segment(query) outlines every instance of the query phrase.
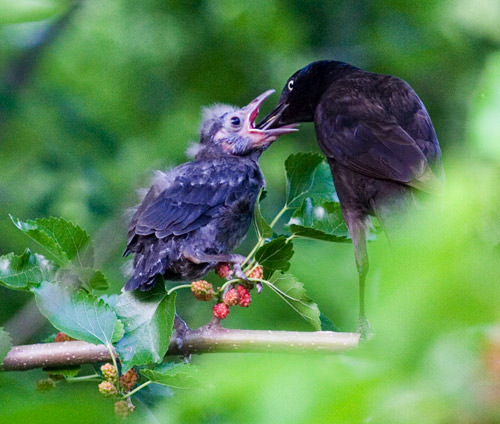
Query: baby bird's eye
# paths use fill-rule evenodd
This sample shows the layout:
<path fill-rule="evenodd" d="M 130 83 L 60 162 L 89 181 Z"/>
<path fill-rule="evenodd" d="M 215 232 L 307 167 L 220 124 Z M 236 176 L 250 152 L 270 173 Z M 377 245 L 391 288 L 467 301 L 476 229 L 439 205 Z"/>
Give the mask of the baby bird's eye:
<path fill-rule="evenodd" d="M 230 118 L 230 121 L 233 127 L 239 127 L 241 123 L 240 117 L 234 116 Z"/>

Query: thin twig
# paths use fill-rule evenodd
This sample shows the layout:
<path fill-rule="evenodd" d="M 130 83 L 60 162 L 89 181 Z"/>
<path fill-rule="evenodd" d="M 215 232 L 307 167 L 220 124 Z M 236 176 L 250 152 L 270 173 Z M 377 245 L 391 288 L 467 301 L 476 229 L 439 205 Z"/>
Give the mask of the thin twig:
<path fill-rule="evenodd" d="M 168 296 L 173 292 L 180 289 L 187 288 L 191 288 L 191 284 L 183 284 L 181 285 L 175 286 L 168 290 L 167 292 L 167 296 Z"/>
<path fill-rule="evenodd" d="M 125 399 L 131 396 L 139 391 L 150 384 L 154 382 L 150 380 L 149 380 L 144 383 L 138 386 L 123 396 L 123 399 Z"/>

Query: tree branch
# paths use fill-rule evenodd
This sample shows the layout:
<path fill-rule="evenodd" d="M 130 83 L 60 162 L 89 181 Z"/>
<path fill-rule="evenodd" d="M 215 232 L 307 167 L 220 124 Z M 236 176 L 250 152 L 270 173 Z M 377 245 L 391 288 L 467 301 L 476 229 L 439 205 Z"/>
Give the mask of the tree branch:
<path fill-rule="evenodd" d="M 359 340 L 359 333 L 321 332 L 302 332 L 259 330 L 246 330 L 226 329 L 216 325 L 208 325 L 195 330 L 188 329 L 184 332 L 181 349 L 175 334 L 171 340 L 167 355 L 216 352 L 268 352 L 285 351 L 290 352 L 307 351 L 335 352 L 357 347 Z M 89 363 L 101 362 L 111 360 L 109 352 L 105 345 L 96 345 L 80 341 L 67 341 L 69 342 L 50 343 L 14 346 L 2 363 L 2 371 L 25 370 L 36 368 L 64 368 Z"/>

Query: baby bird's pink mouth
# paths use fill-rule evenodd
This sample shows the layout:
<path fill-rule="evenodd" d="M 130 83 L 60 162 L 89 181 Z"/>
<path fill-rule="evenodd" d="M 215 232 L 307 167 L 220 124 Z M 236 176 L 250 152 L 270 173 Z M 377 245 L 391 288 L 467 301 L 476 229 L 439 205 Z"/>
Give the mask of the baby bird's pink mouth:
<path fill-rule="evenodd" d="M 271 89 L 266 91 L 253 100 L 246 106 L 243 109 L 247 114 L 244 130 L 247 131 L 252 138 L 254 147 L 266 146 L 275 140 L 281 135 L 298 131 L 295 124 L 288 125 L 278 128 L 271 129 L 265 128 L 255 128 L 255 122 L 259 113 L 259 109 L 262 104 L 275 90 Z"/>

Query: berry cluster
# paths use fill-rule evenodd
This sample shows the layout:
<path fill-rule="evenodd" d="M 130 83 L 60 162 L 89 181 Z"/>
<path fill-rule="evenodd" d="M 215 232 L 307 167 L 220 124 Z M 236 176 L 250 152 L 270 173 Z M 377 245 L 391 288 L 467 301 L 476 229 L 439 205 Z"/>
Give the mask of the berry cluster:
<path fill-rule="evenodd" d="M 131 391 L 138 379 L 138 374 L 134 369 L 130 369 L 124 374 L 119 377 L 119 373 L 116 367 L 110 363 L 106 363 L 100 367 L 101 374 L 104 380 L 98 384 L 98 391 L 106 397 L 118 399 L 124 394 Z M 124 418 L 136 409 L 129 399 L 125 399 L 117 400 L 114 405 L 115 413 Z"/>
<path fill-rule="evenodd" d="M 224 319 L 230 314 L 229 307 L 238 305 L 242 307 L 248 307 L 251 301 L 251 297 L 249 292 L 247 288 L 243 285 L 239 285 L 235 288 L 232 288 L 226 292 L 223 297 L 223 301 L 214 305 L 213 308 L 213 317 L 220 319 Z"/>
<path fill-rule="evenodd" d="M 218 301 L 212 308 L 213 317 L 220 319 L 224 319 L 231 313 L 229 308 L 235 306 L 248 307 L 251 302 L 251 296 L 249 290 L 255 285 L 254 282 L 243 282 L 235 287 L 231 286 L 224 290 L 227 284 L 215 290 L 210 282 L 203 280 L 192 281 L 190 288 L 192 293 L 198 300 L 207 301 L 217 297 Z M 225 279 L 230 279 L 233 275 L 233 271 L 228 263 L 219 263 L 215 269 L 218 276 Z M 263 267 L 257 264 L 246 271 L 246 276 L 250 279 L 263 279 Z"/>

